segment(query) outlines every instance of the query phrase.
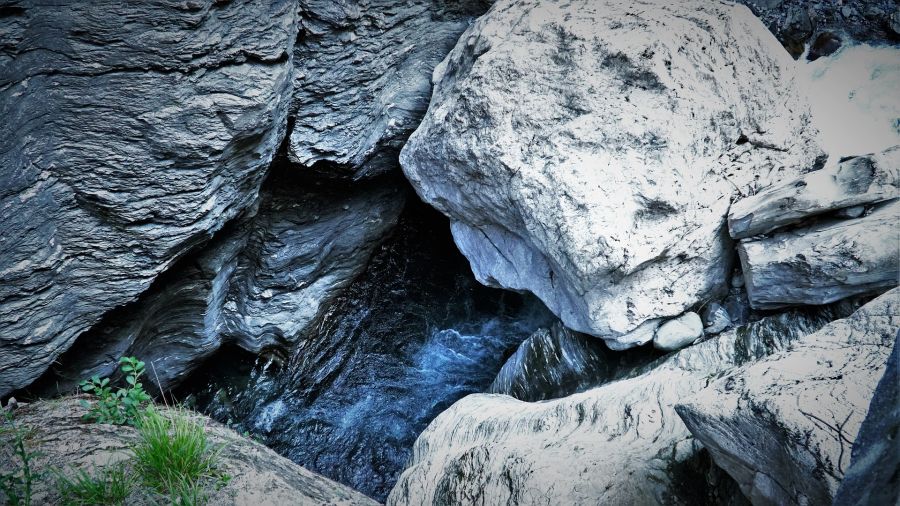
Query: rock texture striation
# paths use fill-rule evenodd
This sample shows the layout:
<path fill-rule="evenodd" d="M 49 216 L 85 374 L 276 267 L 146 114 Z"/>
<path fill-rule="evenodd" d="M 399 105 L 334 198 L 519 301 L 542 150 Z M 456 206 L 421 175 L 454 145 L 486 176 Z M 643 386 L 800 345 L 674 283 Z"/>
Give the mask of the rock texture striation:
<path fill-rule="evenodd" d="M 301 20 L 301 36 L 293 52 L 296 70 L 293 100 L 294 122 L 290 135 L 289 156 L 293 161 L 308 166 L 320 162 L 329 162 L 328 172 L 360 178 L 396 169 L 397 154 L 426 111 L 431 93 L 431 77 L 434 67 L 443 59 L 472 20 L 487 10 L 490 0 L 365 0 L 357 2 L 338 2 L 331 0 L 301 0 L 300 4 Z"/>
<path fill-rule="evenodd" d="M 268 164 L 283 135 L 291 91 L 292 46 L 296 35 L 296 9 L 292 1 L 146 3 L 137 14 L 132 3 L 70 1 L 47 3 L 25 1 L 4 4 L 0 20 L 0 167 L 0 312 L 0 396 L 29 383 L 105 313 L 132 300 L 180 256 L 253 203 Z"/>
<path fill-rule="evenodd" d="M 503 395 L 477 394 L 463 398 L 437 417 L 417 439 L 410 462 L 387 500 L 388 505 L 421 504 L 679 504 L 726 503 L 729 499 L 739 503 L 740 494 L 723 480 L 710 485 L 695 474 L 684 475 L 702 459 L 701 448 L 675 413 L 674 404 L 705 387 L 710 378 L 738 364 L 743 364 L 783 349 L 791 342 L 852 311 L 851 304 L 786 313 L 741 327 L 680 351 L 652 365 L 635 371 L 631 377 L 560 399 L 529 404 Z"/>
<path fill-rule="evenodd" d="M 835 322 L 793 344 L 791 348 L 754 364 L 734 370 L 678 407 L 678 412 L 692 433 L 711 453 L 715 461 L 735 479 L 746 496 L 755 504 L 831 504 L 834 495 L 850 463 L 851 449 L 871 398 L 892 349 L 900 322 L 900 289 L 894 289 L 871 302 L 846 319 Z"/>
<path fill-rule="evenodd" d="M 363 271 L 371 254 L 394 227 L 405 202 L 405 192 L 394 178 L 347 186 L 300 178 L 295 172 L 278 169 L 264 185 L 258 209 L 224 228 L 206 247 L 163 274 L 140 300 L 108 315 L 101 324 L 84 335 L 60 361 L 41 388 L 50 392 L 69 390 L 85 377 L 113 375 L 119 356 L 139 356 L 149 364 L 152 383 L 164 389 L 172 388 L 224 343 L 234 343 L 251 352 L 283 354 L 316 324 L 327 306 Z"/>
<path fill-rule="evenodd" d="M 451 53 L 434 71 L 435 88 L 428 114 L 400 153 L 403 169 L 421 197 L 451 218 L 454 238 L 479 280 L 489 285 L 533 292 L 571 329 L 605 338 L 612 347 L 625 348 L 649 341 L 660 322 L 724 291 L 731 255 L 724 219 L 733 195 L 753 193 L 757 188 L 815 167 L 820 152 L 812 138 L 807 106 L 797 91 L 792 60 L 746 7 L 706 2 L 623 2 L 502 0 L 467 30 Z"/>
<path fill-rule="evenodd" d="M 770 309 L 799 304 L 824 304 L 854 295 L 880 293 L 897 285 L 900 280 L 898 269 L 898 245 L 900 241 L 900 201 L 894 200 L 877 207 L 866 216 L 855 219 L 830 220 L 756 239 L 741 241 L 738 248 L 750 303 L 755 309 Z"/>
<path fill-rule="evenodd" d="M 781 227 L 799 222 L 806 218 L 841 209 L 876 203 L 900 197 L 900 145 L 880 153 L 849 158 L 827 168 L 804 175 L 794 180 L 775 185 L 755 195 L 738 201 L 730 207 L 728 222 L 730 235 L 737 240 L 770 232 Z"/>
<path fill-rule="evenodd" d="M 260 444 L 200 415 L 195 416 L 205 423 L 207 436 L 214 447 L 225 446 L 218 461 L 222 471 L 231 477 L 229 483 L 218 490 L 210 490 L 209 503 L 219 505 L 281 505 L 285 504 L 314 505 L 376 505 L 376 502 L 349 488 L 299 466 Z M 19 407 L 14 413 L 15 424 L 29 432 L 28 450 L 39 452 L 32 463 L 34 471 L 50 472 L 51 467 L 70 474 L 73 467 L 92 472 L 93 466 L 100 467 L 122 461 L 130 456 L 129 447 L 137 441 L 136 430 L 131 427 L 102 424 L 85 424 L 80 418 L 85 412 L 76 399 L 68 398 L 60 400 L 39 402 Z M 34 504 L 58 504 L 59 498 L 55 490 L 53 478 L 35 482 Z M 130 496 L 129 504 L 158 504 L 152 498 Z M 2 460 L 0 464 L 0 471 L 10 472 L 14 460 Z"/>

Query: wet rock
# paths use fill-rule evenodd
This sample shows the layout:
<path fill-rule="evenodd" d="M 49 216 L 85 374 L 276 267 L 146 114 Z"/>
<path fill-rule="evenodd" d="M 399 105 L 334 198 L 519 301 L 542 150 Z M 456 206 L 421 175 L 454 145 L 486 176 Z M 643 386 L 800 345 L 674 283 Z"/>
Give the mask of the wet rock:
<path fill-rule="evenodd" d="M 733 370 L 676 408 L 693 435 L 710 451 L 716 463 L 735 479 L 746 496 L 755 504 L 830 504 L 850 462 L 850 449 L 865 415 L 867 405 L 893 346 L 900 319 L 900 291 L 894 289 L 866 305 L 848 318 L 834 322 L 794 343 L 789 349 L 751 365 Z"/>
<path fill-rule="evenodd" d="M 327 173 L 359 178 L 395 170 L 398 152 L 426 111 L 431 93 L 431 78 L 434 67 L 443 59 L 472 20 L 486 11 L 489 5 L 488 0 L 365 0 L 357 2 L 336 2 L 332 0 L 302 0 L 300 6 L 302 23 L 300 39 L 294 49 L 295 81 L 292 108 L 294 118 L 288 153 L 293 161 L 306 166 L 328 161 Z"/>
<path fill-rule="evenodd" d="M 854 295 L 879 293 L 898 285 L 897 256 L 897 245 L 900 240 L 900 230 L 897 226 L 900 210 L 900 201 L 896 200 L 879 205 L 867 216 L 853 220 L 828 220 L 812 225 L 775 234 L 769 237 L 741 241 L 738 248 L 751 306 L 756 309 L 771 309 L 796 304 L 824 304 Z"/>
<path fill-rule="evenodd" d="M 897 436 L 900 432 L 900 345 L 900 331 L 895 338 L 892 352 L 887 362 L 884 373 L 876 388 L 868 409 L 852 448 L 850 465 L 845 474 L 833 502 L 834 506 L 893 504 L 900 502 L 900 489 L 897 482 L 898 476 L 897 471 L 900 467 L 900 440 Z"/>
<path fill-rule="evenodd" d="M 662 324 L 656 331 L 653 341 L 654 346 L 659 349 L 670 351 L 679 349 L 690 344 L 695 340 L 703 335 L 703 323 L 699 315 L 693 312 L 688 312 L 683 315 L 675 319 L 669 320 Z"/>
<path fill-rule="evenodd" d="M 684 469 L 695 468 L 703 452 L 674 411 L 674 404 L 705 387 L 707 380 L 737 364 L 743 364 L 788 347 L 790 343 L 852 310 L 850 303 L 808 311 L 792 311 L 738 328 L 674 353 L 624 379 L 560 399 L 529 404 L 504 395 L 476 394 L 463 398 L 437 417 L 417 439 L 407 468 L 388 498 L 387 505 L 424 504 L 689 504 L 741 502 L 739 496 L 727 495 L 730 481 L 724 480 L 712 485 L 704 479 L 685 482 Z"/>
<path fill-rule="evenodd" d="M 806 174 L 794 180 L 782 182 L 754 195 L 735 202 L 729 212 L 728 224 L 731 237 L 738 239 L 766 233 L 781 227 L 798 222 L 806 218 L 843 208 L 875 203 L 900 197 L 900 145 L 880 153 L 849 158 L 827 168 Z"/>
<path fill-rule="evenodd" d="M 161 273 L 185 253 L 254 203 L 267 166 L 284 134 L 291 85 L 291 52 L 296 30 L 296 9 L 291 1 L 152 3 L 140 6 L 140 15 L 134 15 L 134 5 L 115 1 L 81 2 L 76 0 L 50 3 L 23 1 L 4 5 L 0 19 L 0 118 L 0 231 L 0 395 L 30 383 L 104 314 L 135 299 Z"/>
<path fill-rule="evenodd" d="M 521 400 L 530 402 L 566 396 L 590 386 L 596 385 L 612 377 L 615 364 L 602 342 L 592 337 L 571 331 L 557 323 L 550 330 L 540 329 L 523 342 L 503 366 L 487 392 L 508 395 Z"/>
<path fill-rule="evenodd" d="M 664 320 L 725 292 L 731 251 L 723 222 L 734 193 L 746 193 L 814 167 L 820 151 L 812 140 L 805 103 L 794 85 L 794 64 L 756 18 L 744 7 L 705 2 L 649 5 L 638 10 L 620 2 L 508 0 L 498 3 L 471 27 L 435 73 L 435 90 L 427 116 L 400 153 L 403 169 L 421 197 L 451 218 L 455 242 L 469 259 L 477 278 L 488 285 L 535 293 L 571 329 L 604 338 L 610 346 L 620 349 L 646 343 Z"/>
<path fill-rule="evenodd" d="M 80 338 L 33 390 L 49 394 L 71 391 L 83 377 L 114 375 L 120 356 L 136 356 L 147 362 L 151 387 L 165 390 L 174 387 L 224 343 L 234 343 L 253 353 L 272 353 L 282 356 L 319 320 L 327 307 L 364 269 L 372 252 L 394 227 L 404 204 L 405 191 L 392 179 L 349 185 L 313 181 L 279 168 L 264 186 L 258 210 L 229 225 L 198 253 L 193 254 L 162 275 L 139 301 L 107 315 L 100 324 Z"/>
<path fill-rule="evenodd" d="M 223 449 L 217 462 L 221 470 L 232 478 L 227 484 L 217 489 L 205 489 L 210 504 L 225 505 L 339 504 L 356 505 L 376 505 L 374 501 L 344 485 L 337 483 L 297 465 L 264 446 L 198 414 L 189 414 L 193 419 L 204 424 L 206 433 L 213 447 Z M 85 410 L 74 397 L 57 400 L 36 402 L 20 408 L 15 412 L 15 423 L 20 427 L 30 431 L 31 437 L 27 441 L 28 449 L 38 453 L 32 462 L 35 471 L 49 473 L 55 469 L 67 474 L 72 473 L 72 467 L 93 473 L 93 467 L 113 465 L 129 457 L 129 447 L 137 442 L 137 433 L 133 427 L 104 424 L 85 424 L 81 418 Z M 55 487 L 55 480 L 49 477 L 34 482 L 34 504 L 58 504 L 60 499 Z M 144 494 L 129 496 L 129 504 L 144 505 L 157 504 L 155 499 Z M 12 461 L 2 460 L 0 464 L 0 471 L 10 472 Z M 160 407 L 164 415 L 168 410 Z"/>

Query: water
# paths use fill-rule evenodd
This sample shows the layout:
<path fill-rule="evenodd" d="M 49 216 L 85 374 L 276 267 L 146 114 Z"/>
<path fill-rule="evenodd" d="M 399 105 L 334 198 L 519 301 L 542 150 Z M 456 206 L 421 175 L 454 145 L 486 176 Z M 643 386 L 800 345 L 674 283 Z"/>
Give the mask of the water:
<path fill-rule="evenodd" d="M 225 350 L 189 381 L 182 395 L 193 394 L 199 409 L 220 420 L 257 435 L 269 446 L 299 464 L 383 501 L 404 467 L 416 437 L 437 414 L 468 393 L 486 391 L 505 360 L 530 333 L 552 322 L 551 314 L 533 297 L 483 287 L 473 279 L 466 260 L 458 253 L 450 238 L 448 221 L 417 201 L 406 210 L 394 236 L 376 252 L 367 270 L 332 307 L 315 335 L 301 344 L 282 368 L 235 350 Z"/>

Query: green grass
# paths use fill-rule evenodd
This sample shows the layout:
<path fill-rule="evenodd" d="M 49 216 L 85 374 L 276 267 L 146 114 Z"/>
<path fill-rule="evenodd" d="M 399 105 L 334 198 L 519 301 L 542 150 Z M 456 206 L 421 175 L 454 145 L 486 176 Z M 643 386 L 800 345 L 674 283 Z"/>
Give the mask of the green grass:
<path fill-rule="evenodd" d="M 205 486 L 209 484 L 222 484 L 228 482 L 228 477 L 219 471 L 217 463 L 223 448 L 212 445 L 207 437 L 204 425 L 182 410 L 170 410 L 167 417 L 152 408 L 148 408 L 137 422 L 139 441 L 132 447 L 135 470 L 145 486 L 167 496 L 177 504 L 201 504 L 205 502 Z"/>
<path fill-rule="evenodd" d="M 5 499 L 6 503 L 12 506 L 30 506 L 32 502 L 32 497 L 34 486 L 43 476 L 43 472 L 36 470 L 34 466 L 34 460 L 41 454 L 29 448 L 26 441 L 33 438 L 35 434 L 35 430 L 21 427 L 16 423 L 11 412 L 3 411 L 4 420 L 0 426 L 0 458 L 13 468 L 9 471 L 0 471 L 0 492 Z"/>
<path fill-rule="evenodd" d="M 62 506 L 114 505 L 124 505 L 135 487 L 135 479 L 125 463 L 120 463 L 115 465 L 109 465 L 99 469 L 95 468 L 92 473 L 79 469 L 74 470 L 71 476 L 59 474 L 57 480 Z"/>

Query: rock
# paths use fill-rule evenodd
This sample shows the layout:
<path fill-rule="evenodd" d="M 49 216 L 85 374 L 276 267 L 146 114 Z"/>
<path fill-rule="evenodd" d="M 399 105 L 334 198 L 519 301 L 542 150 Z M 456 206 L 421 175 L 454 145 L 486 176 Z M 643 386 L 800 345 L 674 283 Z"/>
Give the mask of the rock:
<path fill-rule="evenodd" d="M 594 338 L 570 331 L 557 322 L 550 330 L 540 329 L 523 342 L 503 366 L 487 392 L 508 395 L 520 400 L 532 402 L 542 400 L 563 397 L 603 382 L 612 377 L 615 363 L 602 343 Z"/>
<path fill-rule="evenodd" d="M 880 153 L 849 158 L 827 168 L 806 174 L 796 179 L 775 185 L 755 195 L 737 201 L 731 207 L 728 220 L 729 232 L 733 238 L 739 239 L 769 232 L 783 226 L 799 222 L 806 218 L 843 208 L 875 203 L 900 197 L 900 145 Z"/>
<path fill-rule="evenodd" d="M 658 328 L 652 342 L 656 348 L 663 350 L 670 351 L 679 349 L 690 344 L 695 340 L 703 335 L 703 323 L 697 313 L 692 312 L 688 312 L 677 318 L 667 321 Z"/>
<path fill-rule="evenodd" d="M 216 490 L 206 490 L 210 504 L 224 505 L 339 504 L 376 505 L 376 502 L 349 488 L 297 465 L 261 444 L 199 414 L 189 414 L 193 419 L 204 424 L 206 433 L 213 447 L 223 447 L 218 461 L 220 469 L 232 478 L 227 484 Z M 112 465 L 129 457 L 129 447 L 137 441 L 137 432 L 133 427 L 104 424 L 85 424 L 80 417 L 86 412 L 74 397 L 56 400 L 35 402 L 15 412 L 15 422 L 19 427 L 30 431 L 31 436 L 26 443 L 31 451 L 38 452 L 32 461 L 35 470 L 49 473 L 52 468 L 70 475 L 74 467 L 91 473 L 94 467 Z M 58 504 L 59 499 L 54 480 L 49 478 L 34 482 L 34 504 Z M 145 505 L 157 504 L 152 498 L 136 494 L 129 499 L 129 504 Z M 13 460 L 0 461 L 0 471 L 10 472 Z M 163 414 L 169 411 L 160 407 Z"/>
<path fill-rule="evenodd" d="M 866 206 L 852 206 L 854 207 L 844 208 L 839 210 L 834 213 L 834 216 L 841 218 L 852 219 L 859 218 L 864 214 L 866 210 Z"/>
<path fill-rule="evenodd" d="M 807 55 L 807 60 L 812 61 L 824 56 L 828 56 L 836 52 L 841 47 L 842 41 L 840 37 L 833 33 L 829 32 L 824 32 L 819 35 L 812 44 Z"/>
<path fill-rule="evenodd" d="M 895 289 L 874 300 L 846 319 L 834 322 L 794 343 L 789 349 L 755 363 L 732 371 L 676 408 L 690 431 L 711 453 L 715 462 L 735 479 L 746 496 L 755 504 L 830 504 L 850 461 L 850 449 L 865 414 L 866 407 L 892 348 L 900 319 L 900 290 Z"/>
<path fill-rule="evenodd" d="M 869 215 L 855 220 L 828 220 L 812 225 L 752 240 L 745 240 L 737 245 L 751 306 L 756 309 L 771 309 L 797 304 L 824 304 L 854 295 L 879 293 L 898 285 L 897 256 L 900 231 L 897 226 L 900 201 L 896 200 L 877 206 Z"/>
<path fill-rule="evenodd" d="M 890 20 L 890 27 L 892 31 L 895 35 L 900 35 L 900 7 L 897 7 L 891 15 Z"/>
<path fill-rule="evenodd" d="M 730 493 L 727 479 L 713 485 L 695 475 L 685 482 L 684 469 L 694 467 L 703 452 L 674 412 L 674 403 L 703 388 L 710 377 L 730 368 L 787 347 L 790 342 L 823 326 L 835 316 L 846 316 L 850 304 L 808 311 L 794 311 L 752 323 L 674 353 L 634 376 L 560 399 L 529 404 L 503 395 L 475 394 L 462 398 L 436 418 L 418 438 L 406 469 L 388 498 L 387 505 L 424 504 L 726 504 L 726 498 L 739 502 L 741 494 Z"/>
<path fill-rule="evenodd" d="M 288 152 L 292 161 L 308 166 L 320 162 L 329 162 L 328 172 L 359 178 L 395 170 L 398 152 L 426 111 L 431 93 L 431 77 L 434 67 L 443 59 L 472 20 L 486 11 L 489 5 L 488 0 L 364 0 L 357 2 L 337 2 L 333 0 L 302 0 L 300 4 L 301 16 L 301 37 L 294 49 L 295 81 L 292 108 L 294 120 Z"/>
<path fill-rule="evenodd" d="M 878 384 L 856 438 L 853 443 L 850 464 L 834 498 L 834 506 L 893 504 L 900 502 L 900 489 L 897 482 L 897 471 L 900 467 L 900 439 L 896 438 L 900 430 L 900 374 L 900 331 L 895 336 L 893 349 L 886 365 L 884 374 Z"/>
<path fill-rule="evenodd" d="M 731 326 L 731 319 L 726 309 L 717 303 L 711 303 L 704 308 L 703 321 L 704 327 L 704 333 L 711 335 L 719 333 Z"/>
<path fill-rule="evenodd" d="M 30 383 L 106 312 L 130 302 L 178 258 L 253 204 L 271 157 L 284 135 L 291 84 L 291 51 L 296 31 L 296 9 L 292 1 L 190 2 L 145 4 L 135 16 L 133 4 L 112 1 L 70 1 L 47 3 L 25 1 L 3 8 L 0 18 L 0 118 L 0 231 L 0 396 Z"/>
<path fill-rule="evenodd" d="M 744 7 L 685 1 L 666 6 L 653 1 L 638 9 L 620 2 L 507 0 L 498 3 L 465 32 L 453 52 L 435 69 L 435 88 L 428 114 L 400 153 L 403 169 L 421 197 L 451 218 L 454 238 L 482 283 L 536 294 L 570 329 L 605 338 L 611 347 L 621 349 L 650 341 L 657 325 L 724 290 L 731 257 L 723 219 L 733 196 L 815 167 L 820 151 L 812 140 L 805 105 L 794 84 L 793 63 L 763 26 Z"/>
<path fill-rule="evenodd" d="M 253 353 L 267 352 L 282 356 L 318 322 L 328 305 L 363 271 L 373 251 L 394 227 L 404 204 L 404 192 L 393 179 L 347 185 L 312 181 L 280 166 L 264 185 L 258 211 L 226 227 L 200 252 L 191 255 L 162 275 L 138 301 L 107 315 L 100 325 L 83 335 L 35 389 L 47 395 L 70 392 L 81 379 L 96 375 L 107 376 L 115 374 L 119 356 L 138 356 L 148 364 L 151 385 L 164 390 L 172 388 L 224 343 L 234 343 Z"/>

